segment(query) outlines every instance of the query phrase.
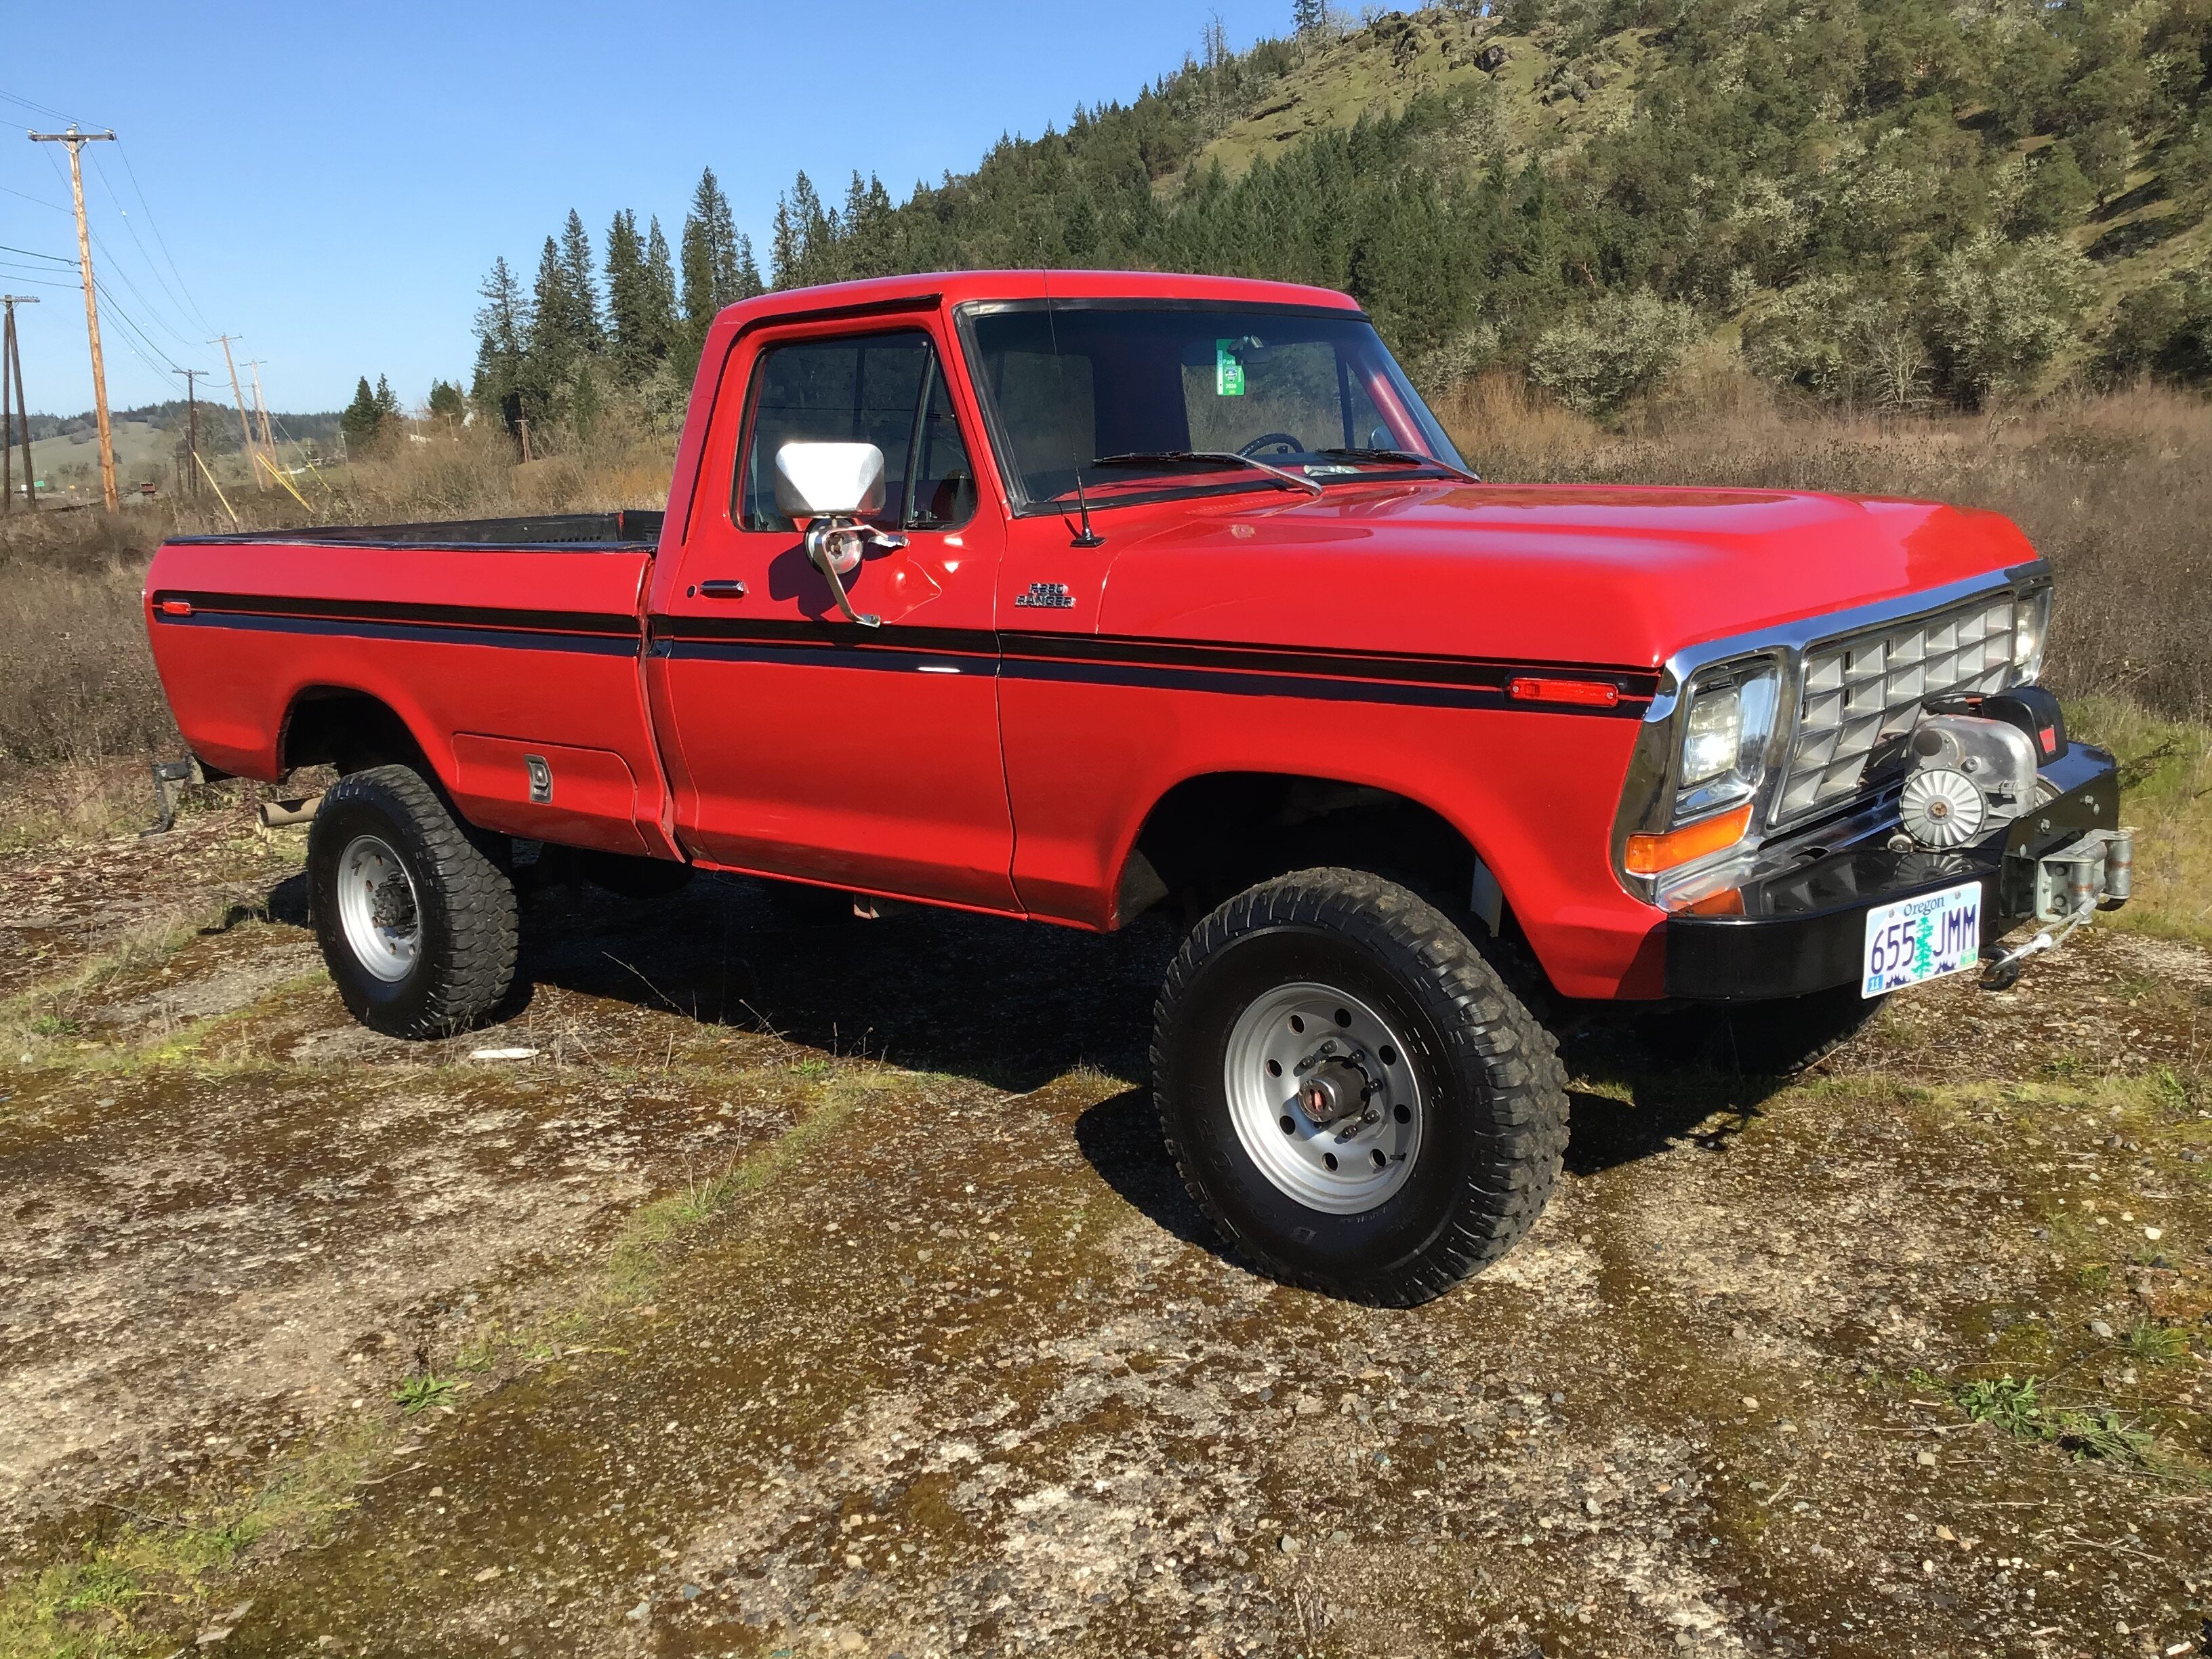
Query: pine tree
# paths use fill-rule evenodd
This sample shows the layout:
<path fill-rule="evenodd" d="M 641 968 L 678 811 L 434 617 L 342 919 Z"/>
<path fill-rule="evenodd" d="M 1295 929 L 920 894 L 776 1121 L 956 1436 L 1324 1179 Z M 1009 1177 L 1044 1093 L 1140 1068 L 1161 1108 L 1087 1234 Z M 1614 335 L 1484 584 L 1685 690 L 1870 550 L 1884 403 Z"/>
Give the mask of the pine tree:
<path fill-rule="evenodd" d="M 461 389 L 458 385 L 434 378 L 428 400 L 428 407 L 432 418 L 457 424 L 465 418 L 466 405 Z"/>
<path fill-rule="evenodd" d="M 1294 33 L 1300 38 L 1311 39 L 1322 34 L 1328 27 L 1327 0 L 1293 0 L 1292 18 Z"/>
<path fill-rule="evenodd" d="M 647 247 L 638 235 L 634 213 L 626 210 L 617 213 L 607 234 L 605 261 L 609 348 L 617 383 L 632 386 L 641 382 L 669 353 L 672 308 L 658 288 Z M 664 267 L 667 252 L 663 240 L 659 250 Z"/>
<path fill-rule="evenodd" d="M 532 323 L 529 306 L 518 279 L 502 256 L 497 258 L 478 291 L 483 302 L 474 321 L 479 346 L 471 395 L 479 408 L 489 415 L 503 411 L 506 399 L 518 391 L 524 372 L 525 355 Z"/>
<path fill-rule="evenodd" d="M 378 435 L 384 416 L 376 395 L 372 390 L 367 377 L 358 379 L 356 392 L 352 401 L 340 416 L 340 426 L 349 450 L 363 449 L 370 446 Z"/>
<path fill-rule="evenodd" d="M 740 300 L 757 298 L 767 291 L 749 234 L 739 234 L 737 279 L 737 298 Z"/>
<path fill-rule="evenodd" d="M 580 351 L 594 356 L 605 349 L 605 341 L 591 244 L 580 215 L 571 209 L 562 232 L 560 259 L 568 303 L 569 327 Z"/>
<path fill-rule="evenodd" d="M 402 412 L 395 394 L 391 391 L 386 376 L 380 374 L 373 399 L 380 421 L 397 420 Z"/>
<path fill-rule="evenodd" d="M 686 356 L 694 359 L 717 312 L 738 298 L 738 245 L 732 215 L 710 167 L 703 169 L 681 233 L 682 309 L 688 344 Z"/>
<path fill-rule="evenodd" d="M 648 329 L 660 340 L 663 357 L 676 349 L 680 331 L 677 286 L 669 246 L 656 217 L 650 219 L 644 252 L 644 295 Z"/>
<path fill-rule="evenodd" d="M 841 227 L 835 215 L 826 210 L 809 177 L 803 170 L 799 173 L 790 192 L 779 199 L 770 280 L 775 289 L 805 286 L 831 279 Z"/>

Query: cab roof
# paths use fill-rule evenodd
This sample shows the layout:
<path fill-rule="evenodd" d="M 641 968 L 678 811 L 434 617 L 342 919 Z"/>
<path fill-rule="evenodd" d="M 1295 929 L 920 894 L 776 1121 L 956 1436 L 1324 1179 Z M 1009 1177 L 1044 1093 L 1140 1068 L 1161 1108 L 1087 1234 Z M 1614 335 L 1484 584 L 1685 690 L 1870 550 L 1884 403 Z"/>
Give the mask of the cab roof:
<path fill-rule="evenodd" d="M 870 279 L 773 292 L 728 307 L 717 317 L 717 329 L 739 326 L 767 316 L 799 317 L 811 313 L 850 311 L 933 300 L 944 308 L 976 301 L 1043 299 L 1132 299 L 1282 305 L 1359 313 L 1358 303 L 1343 293 L 1317 287 L 1245 278 L 1144 271 L 1015 270 L 931 273 Z"/>

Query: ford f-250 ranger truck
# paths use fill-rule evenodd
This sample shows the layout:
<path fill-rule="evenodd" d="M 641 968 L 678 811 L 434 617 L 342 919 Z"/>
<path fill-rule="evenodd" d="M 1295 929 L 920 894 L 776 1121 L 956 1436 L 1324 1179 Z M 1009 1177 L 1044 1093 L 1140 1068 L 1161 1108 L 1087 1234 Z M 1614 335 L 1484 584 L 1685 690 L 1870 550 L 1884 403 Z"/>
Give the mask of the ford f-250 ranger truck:
<path fill-rule="evenodd" d="M 1173 276 L 1024 271 L 892 279 L 767 295 L 726 309 L 707 337 L 665 513 L 180 538 L 159 550 L 144 598 L 154 653 L 181 729 L 204 767 L 261 781 L 334 764 L 308 832 L 312 917 L 338 992 L 368 1025 L 406 1037 L 446 1034 L 494 1010 L 515 972 L 514 840 L 572 848 L 617 890 L 688 866 L 1106 931 L 1164 906 L 1189 930 L 1158 1001 L 1152 1067 L 1164 1131 L 1196 1201 L 1253 1261 L 1285 1279 L 1377 1304 L 1419 1302 L 1501 1255 L 1537 1216 L 1560 1170 L 1569 1109 L 1547 1024 L 1591 1001 L 1732 1013 L 1735 1030 L 1778 1057 L 1832 1040 L 1892 992 L 1970 966 L 2018 921 L 2069 927 L 2127 890 L 2112 758 L 2068 738 L 2057 703 L 2036 684 L 2051 599 L 2048 568 L 2006 519 L 1927 503 L 1746 489 L 1522 487 L 1477 479 L 1351 298 L 1297 286 Z"/>

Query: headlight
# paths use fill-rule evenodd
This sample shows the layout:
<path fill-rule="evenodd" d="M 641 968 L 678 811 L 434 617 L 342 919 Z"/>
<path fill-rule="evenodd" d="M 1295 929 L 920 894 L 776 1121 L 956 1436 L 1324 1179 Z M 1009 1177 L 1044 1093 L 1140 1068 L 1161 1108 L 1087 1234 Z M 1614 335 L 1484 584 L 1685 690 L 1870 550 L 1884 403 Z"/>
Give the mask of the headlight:
<path fill-rule="evenodd" d="M 2045 586 L 2016 599 L 2014 607 L 2014 665 L 2015 684 L 2032 683 L 2039 678 L 2044 658 L 2052 600 L 2052 588 Z"/>
<path fill-rule="evenodd" d="M 1674 818 L 1676 824 L 1752 799 L 1763 781 L 1779 702 L 1780 669 L 1771 659 L 1757 659 L 1708 668 L 1694 678 L 1687 695 Z"/>

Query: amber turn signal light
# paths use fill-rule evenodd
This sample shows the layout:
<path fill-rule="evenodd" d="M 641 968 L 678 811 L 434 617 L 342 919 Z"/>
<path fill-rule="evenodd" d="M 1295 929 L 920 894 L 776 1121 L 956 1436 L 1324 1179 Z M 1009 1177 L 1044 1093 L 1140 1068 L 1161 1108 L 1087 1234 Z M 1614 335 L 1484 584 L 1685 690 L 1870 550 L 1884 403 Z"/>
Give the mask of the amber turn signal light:
<path fill-rule="evenodd" d="M 1654 876 L 1736 844 L 1748 830 L 1753 815 L 1752 805 L 1747 803 L 1730 811 L 1659 835 L 1638 834 L 1628 836 L 1625 854 L 1626 868 L 1632 875 Z"/>

